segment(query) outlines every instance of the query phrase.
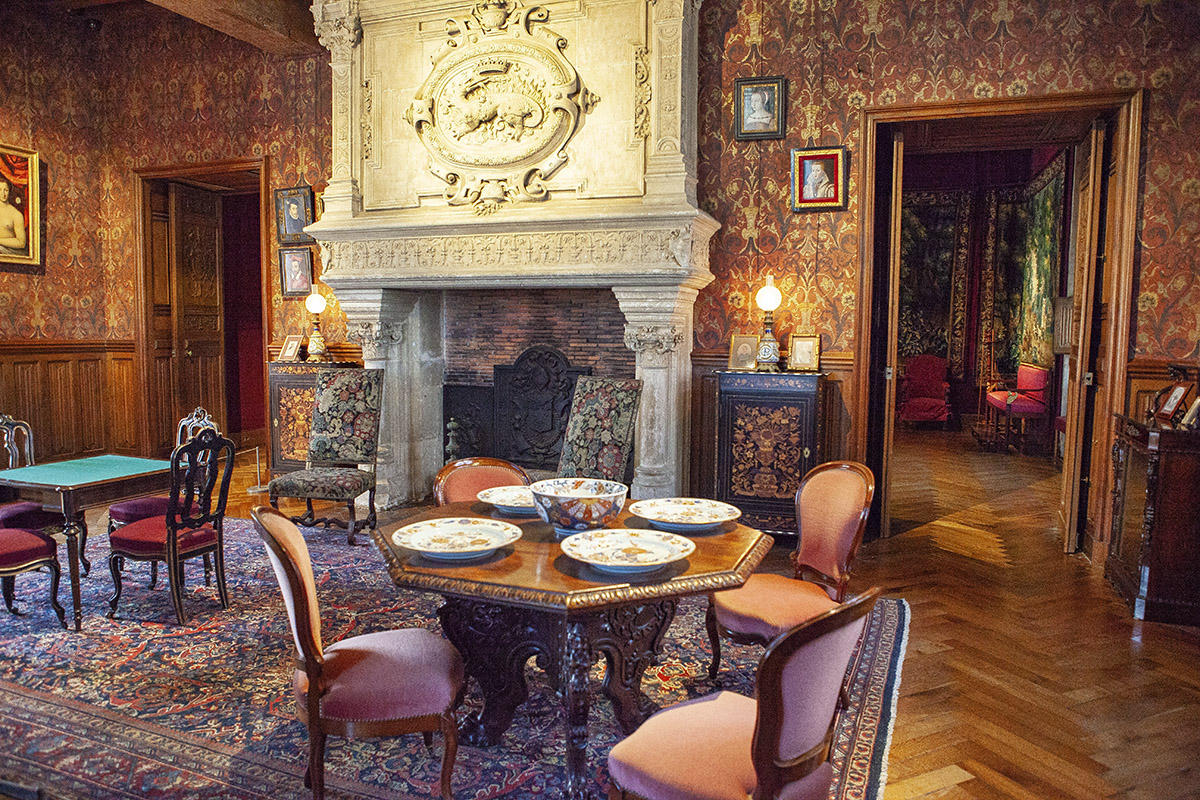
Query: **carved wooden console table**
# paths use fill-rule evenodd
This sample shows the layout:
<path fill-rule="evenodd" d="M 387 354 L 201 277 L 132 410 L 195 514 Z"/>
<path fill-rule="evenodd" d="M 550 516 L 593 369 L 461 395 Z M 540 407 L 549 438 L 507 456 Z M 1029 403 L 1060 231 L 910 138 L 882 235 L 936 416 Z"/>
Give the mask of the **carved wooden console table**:
<path fill-rule="evenodd" d="M 478 681 L 484 697 L 484 708 L 462 724 L 463 741 L 476 746 L 497 744 L 519 706 L 528 696 L 523 667 L 530 657 L 562 686 L 567 719 L 567 786 L 569 799 L 588 797 L 586 759 L 589 667 L 603 654 L 607 662 L 603 691 L 611 701 L 622 731 L 629 734 L 657 708 L 641 690 L 642 674 L 653 662 L 681 597 L 741 586 L 769 550 L 773 539 L 756 530 L 730 522 L 713 534 L 692 537 L 698 547 L 689 558 L 645 575 L 614 575 L 600 572 L 563 554 L 552 528 L 537 518 L 509 519 L 523 529 L 522 539 L 490 556 L 466 564 L 438 563 L 392 544 L 390 536 L 399 524 L 371 532 L 397 586 L 440 593 L 446 601 L 438 613 L 446 635 L 464 656 L 467 673 Z M 491 507 L 481 503 L 458 503 L 424 511 L 405 519 L 402 524 L 448 516 L 490 517 Z M 647 523 L 625 512 L 613 526 L 644 527 Z"/>

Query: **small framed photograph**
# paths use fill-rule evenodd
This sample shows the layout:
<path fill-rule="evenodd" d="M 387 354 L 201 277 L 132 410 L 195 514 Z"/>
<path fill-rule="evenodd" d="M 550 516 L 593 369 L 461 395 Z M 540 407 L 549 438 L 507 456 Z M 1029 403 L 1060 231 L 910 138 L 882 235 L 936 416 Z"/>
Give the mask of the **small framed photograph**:
<path fill-rule="evenodd" d="M 274 190 L 274 200 L 278 242 L 282 244 L 312 244 L 315 240 L 310 236 L 302 229 L 314 221 L 314 205 L 312 188 L 308 186 L 302 186 L 291 188 Z"/>
<path fill-rule="evenodd" d="M 728 364 L 728 370 L 746 370 L 753 371 L 757 369 L 757 357 L 759 336 L 755 334 L 735 334 L 731 336 Z"/>
<path fill-rule="evenodd" d="M 37 152 L 0 144 L 0 263 L 22 265 L 26 267 L 42 265 L 41 236 L 40 172 L 39 159 Z"/>
<path fill-rule="evenodd" d="M 279 253 L 280 279 L 281 292 L 283 297 L 305 297 L 311 293 L 313 277 L 312 272 L 312 252 L 310 248 L 280 248 Z"/>
<path fill-rule="evenodd" d="M 819 371 L 820 337 L 816 335 L 806 335 L 792 334 L 789 338 L 787 369 L 791 371 Z"/>
<path fill-rule="evenodd" d="M 1192 402 L 1180 423 L 1181 428 L 1195 429 L 1200 421 L 1200 396 L 1197 396 Z"/>
<path fill-rule="evenodd" d="M 793 211 L 839 210 L 846 208 L 848 183 L 847 166 L 847 149 L 843 147 L 830 148 L 800 148 L 791 150 L 791 199 Z"/>
<path fill-rule="evenodd" d="M 1180 382 L 1173 385 L 1166 394 L 1161 404 L 1154 414 L 1155 418 L 1161 421 L 1171 421 L 1181 407 L 1192 387 L 1191 383 Z"/>
<path fill-rule="evenodd" d="M 770 77 L 746 78 L 735 79 L 735 138 L 740 140 L 778 139 L 786 136 L 787 80 L 779 75 Z"/>
<path fill-rule="evenodd" d="M 282 362 L 290 362 L 298 360 L 299 351 L 303 341 L 303 335 L 290 335 L 285 337 L 278 356 L 278 360 Z"/>

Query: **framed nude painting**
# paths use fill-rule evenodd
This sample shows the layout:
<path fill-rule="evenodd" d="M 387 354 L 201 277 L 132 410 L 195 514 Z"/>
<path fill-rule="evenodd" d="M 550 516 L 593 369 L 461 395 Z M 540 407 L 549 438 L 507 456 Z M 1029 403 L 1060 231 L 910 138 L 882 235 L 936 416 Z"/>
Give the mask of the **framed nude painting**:
<path fill-rule="evenodd" d="M 33 266 L 40 265 L 42 260 L 40 230 L 41 226 L 41 210 L 39 184 L 39 160 L 37 152 L 0 144 L 0 264 Z"/>

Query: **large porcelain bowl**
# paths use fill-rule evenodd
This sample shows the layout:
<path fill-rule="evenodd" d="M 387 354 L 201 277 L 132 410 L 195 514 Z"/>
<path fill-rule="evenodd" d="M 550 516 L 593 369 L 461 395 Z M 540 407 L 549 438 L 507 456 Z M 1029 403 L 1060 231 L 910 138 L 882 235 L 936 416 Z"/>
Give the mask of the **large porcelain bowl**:
<path fill-rule="evenodd" d="M 627 495 L 628 487 L 620 482 L 586 478 L 553 478 L 533 483 L 530 487 L 538 515 L 553 526 L 556 532 L 564 535 L 606 526 L 618 517 L 621 511 Z"/>

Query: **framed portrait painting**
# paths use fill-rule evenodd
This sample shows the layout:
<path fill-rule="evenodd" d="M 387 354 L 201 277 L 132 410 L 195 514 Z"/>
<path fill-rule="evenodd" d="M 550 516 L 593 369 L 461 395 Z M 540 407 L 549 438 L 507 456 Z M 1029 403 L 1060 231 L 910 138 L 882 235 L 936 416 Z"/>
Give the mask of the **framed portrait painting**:
<path fill-rule="evenodd" d="M 1180 410 L 1192 387 L 1191 383 L 1179 382 L 1170 387 L 1154 415 L 1156 419 L 1165 422 L 1170 422 Z"/>
<path fill-rule="evenodd" d="M 832 148 L 804 148 L 791 150 L 791 199 L 793 211 L 839 210 L 846 208 L 848 182 L 847 167 L 847 149 L 842 147 Z"/>
<path fill-rule="evenodd" d="M 746 370 L 753 371 L 757 369 L 757 360 L 759 336 L 755 334 L 735 334 L 731 336 L 728 364 L 728 370 Z"/>
<path fill-rule="evenodd" d="M 303 335 L 290 335 L 285 337 L 278 356 L 278 361 L 287 362 L 297 361 L 300 349 L 303 342 Z"/>
<path fill-rule="evenodd" d="M 305 297 L 312 292 L 312 252 L 310 248 L 280 248 L 279 253 L 280 277 L 281 292 L 283 297 Z"/>
<path fill-rule="evenodd" d="M 274 200 L 278 242 L 282 244 L 309 244 L 316 241 L 310 236 L 302 229 L 314 221 L 314 202 L 312 189 L 309 185 L 284 189 L 274 190 Z"/>
<path fill-rule="evenodd" d="M 774 139 L 783 138 L 786 132 L 787 80 L 783 76 L 735 79 L 735 138 L 741 140 Z"/>
<path fill-rule="evenodd" d="M 787 369 L 791 371 L 819 371 L 820 337 L 816 335 L 804 335 L 792 334 L 789 339 L 789 344 L 787 364 Z"/>
<path fill-rule="evenodd" d="M 41 264 L 41 222 L 39 158 L 36 152 L 0 144 L 0 263 L 34 266 Z"/>

